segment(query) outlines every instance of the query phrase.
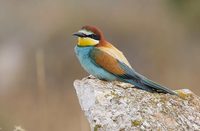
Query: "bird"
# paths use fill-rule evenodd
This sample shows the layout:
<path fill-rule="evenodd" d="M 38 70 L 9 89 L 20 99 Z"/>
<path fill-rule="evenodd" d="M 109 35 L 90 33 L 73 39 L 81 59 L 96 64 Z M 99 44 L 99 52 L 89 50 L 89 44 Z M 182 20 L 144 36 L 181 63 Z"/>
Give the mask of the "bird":
<path fill-rule="evenodd" d="M 98 27 L 89 25 L 85 25 L 77 32 L 72 35 L 78 37 L 78 41 L 74 49 L 76 55 L 81 65 L 88 73 L 97 78 L 101 80 L 108 81 L 119 81 L 132 84 L 135 88 L 143 90 L 154 93 L 168 93 L 172 95 L 176 95 L 178 94 L 174 91 L 151 80 L 142 75 L 135 71 L 135 70 L 130 64 L 122 52 L 115 47 L 114 45 L 107 41 L 103 33 Z"/>

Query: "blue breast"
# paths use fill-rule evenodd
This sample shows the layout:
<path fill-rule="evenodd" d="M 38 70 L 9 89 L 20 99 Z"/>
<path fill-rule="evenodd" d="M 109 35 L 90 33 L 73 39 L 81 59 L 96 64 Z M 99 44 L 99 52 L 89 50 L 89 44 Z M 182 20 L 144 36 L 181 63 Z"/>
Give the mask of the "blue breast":
<path fill-rule="evenodd" d="M 89 57 L 90 51 L 95 47 L 82 47 L 76 46 L 75 48 L 75 52 L 77 57 L 80 62 L 81 66 L 90 74 L 96 77 L 97 78 L 106 80 L 110 81 L 117 80 L 117 77 L 110 73 L 105 70 L 99 66 L 95 64 L 95 62 L 91 59 L 90 55 Z"/>

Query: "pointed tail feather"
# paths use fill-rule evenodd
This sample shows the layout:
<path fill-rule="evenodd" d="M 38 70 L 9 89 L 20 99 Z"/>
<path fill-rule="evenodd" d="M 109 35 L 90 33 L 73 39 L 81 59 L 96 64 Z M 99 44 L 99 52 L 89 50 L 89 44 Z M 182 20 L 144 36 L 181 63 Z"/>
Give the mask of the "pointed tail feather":
<path fill-rule="evenodd" d="M 174 95 L 179 95 L 174 91 L 172 90 L 167 88 L 167 87 L 162 86 L 146 78 L 142 78 L 141 81 L 144 85 L 148 87 L 157 92 L 162 93 L 168 93 Z"/>

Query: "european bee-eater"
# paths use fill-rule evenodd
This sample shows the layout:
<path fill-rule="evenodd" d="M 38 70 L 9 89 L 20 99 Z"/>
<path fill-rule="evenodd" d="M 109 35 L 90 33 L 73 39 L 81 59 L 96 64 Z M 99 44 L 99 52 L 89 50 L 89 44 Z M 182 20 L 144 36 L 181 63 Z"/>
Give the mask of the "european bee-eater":
<path fill-rule="evenodd" d="M 101 30 L 93 26 L 83 26 L 79 31 L 73 34 L 73 35 L 78 37 L 78 42 L 75 48 L 75 52 L 78 59 L 79 59 L 80 63 L 85 70 L 90 74 L 99 79 L 108 81 L 112 81 L 116 80 L 129 83 L 140 89 L 151 92 L 170 93 L 170 94 L 177 95 L 175 92 L 150 80 L 135 71 L 131 66 L 121 51 L 120 51 L 110 43 L 106 40 Z"/>

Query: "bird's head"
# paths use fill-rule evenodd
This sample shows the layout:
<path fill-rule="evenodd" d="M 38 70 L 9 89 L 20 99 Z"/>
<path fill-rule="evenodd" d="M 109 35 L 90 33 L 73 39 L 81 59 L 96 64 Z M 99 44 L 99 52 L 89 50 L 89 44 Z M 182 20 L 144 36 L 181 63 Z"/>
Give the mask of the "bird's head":
<path fill-rule="evenodd" d="M 98 44 L 103 40 L 104 40 L 104 37 L 102 32 L 97 27 L 91 26 L 83 26 L 79 31 L 73 34 L 73 35 L 78 37 L 78 45 L 81 46 L 94 46 Z"/>

